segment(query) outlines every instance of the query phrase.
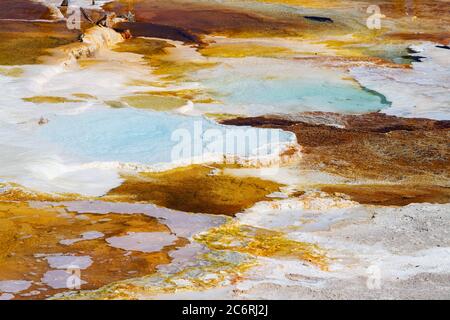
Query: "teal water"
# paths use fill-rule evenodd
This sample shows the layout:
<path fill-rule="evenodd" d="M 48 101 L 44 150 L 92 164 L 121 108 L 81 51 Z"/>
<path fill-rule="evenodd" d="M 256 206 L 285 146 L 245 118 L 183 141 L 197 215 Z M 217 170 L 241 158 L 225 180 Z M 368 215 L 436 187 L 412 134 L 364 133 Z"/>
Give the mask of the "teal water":
<path fill-rule="evenodd" d="M 250 78 L 224 84 L 221 88 L 225 95 L 225 101 L 231 104 L 255 104 L 265 106 L 276 106 L 287 111 L 329 111 L 349 113 L 357 113 L 371 111 L 376 111 L 385 108 L 388 104 L 383 97 L 372 92 L 367 91 L 360 87 L 349 82 L 349 84 L 341 83 L 333 83 L 325 81 L 305 81 L 293 79 L 271 80 L 263 80 Z"/>
<path fill-rule="evenodd" d="M 217 79 L 207 83 L 221 93 L 217 97 L 232 107 L 241 106 L 251 113 L 268 113 L 272 112 L 289 113 L 308 111 L 325 111 L 347 113 L 360 113 L 377 111 L 389 107 L 390 103 L 381 95 L 365 89 L 350 81 L 334 82 L 316 79 L 299 79 L 289 78 L 261 79 L 248 77 L 244 79 L 240 78 L 230 81 Z"/>
<path fill-rule="evenodd" d="M 200 157 L 210 154 L 227 154 L 245 157 L 255 155 L 255 152 L 267 154 L 272 154 L 279 144 L 288 143 L 295 141 L 295 137 L 292 133 L 279 130 L 229 126 L 220 125 L 205 118 L 179 115 L 174 114 L 129 108 L 117 109 L 104 109 L 87 111 L 77 115 L 65 116 L 59 116 L 53 119 L 46 125 L 41 127 L 38 134 L 42 138 L 58 147 L 67 154 L 75 155 L 89 161 L 138 163 L 143 164 L 159 164 L 177 161 L 188 160 L 193 157 Z M 237 138 L 239 146 L 244 145 L 242 149 L 233 149 L 224 143 L 232 138 Z M 254 141 L 244 143 L 250 137 Z"/>
<path fill-rule="evenodd" d="M 206 71 L 199 74 L 199 79 L 206 88 L 211 88 L 217 100 L 221 101 L 220 112 L 256 115 L 275 113 L 294 113 L 308 111 L 324 111 L 344 113 L 361 113 L 378 111 L 391 106 L 382 94 L 362 88 L 356 81 L 344 80 L 349 76 L 344 70 L 334 69 L 296 61 L 285 61 L 274 59 L 259 59 L 249 58 L 238 61 L 234 60 L 215 69 Z"/>

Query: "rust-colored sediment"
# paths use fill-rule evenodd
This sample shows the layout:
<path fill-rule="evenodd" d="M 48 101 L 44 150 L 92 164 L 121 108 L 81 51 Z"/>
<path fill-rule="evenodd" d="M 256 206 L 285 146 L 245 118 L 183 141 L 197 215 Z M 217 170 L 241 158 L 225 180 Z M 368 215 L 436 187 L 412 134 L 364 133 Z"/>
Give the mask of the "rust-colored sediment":
<path fill-rule="evenodd" d="M 104 238 L 124 235 L 130 232 L 170 232 L 167 226 L 160 223 L 155 219 L 142 214 L 124 215 L 110 213 L 102 215 L 90 214 L 80 214 L 65 211 L 62 207 L 58 208 L 40 209 L 32 208 L 22 202 L 0 202 L 0 280 L 26 280 L 35 282 L 29 289 L 16 295 L 17 300 L 24 298 L 31 299 L 44 298 L 66 290 L 53 289 L 45 284 L 38 284 L 44 274 L 51 269 L 44 258 L 35 257 L 35 254 L 66 254 L 91 257 L 93 264 L 82 272 L 81 278 L 88 283 L 81 286 L 83 290 L 95 289 L 112 282 L 153 273 L 158 265 L 170 263 L 168 252 L 176 247 L 183 246 L 188 242 L 184 239 L 180 239 L 173 245 L 155 253 L 129 252 L 109 246 Z M 105 236 L 100 239 L 80 241 L 70 245 L 61 245 L 60 240 L 80 238 L 80 234 L 89 231 L 95 231 L 102 232 Z M 28 297 L 19 295 L 28 293 L 38 290 L 37 294 Z"/>
<path fill-rule="evenodd" d="M 337 185 L 323 185 L 317 186 L 320 190 L 329 193 L 334 194 L 338 193 L 345 194 L 352 200 L 362 204 L 389 206 L 403 206 L 412 203 L 437 203 L 444 204 L 450 202 L 450 187 L 411 185 L 345 185 L 339 184 Z"/>
<path fill-rule="evenodd" d="M 45 19 L 51 19 L 51 13 L 48 8 L 44 5 L 40 3 L 28 0 L 2 0 L 1 2 L 0 19 L 24 19 L 28 20 Z"/>
<path fill-rule="evenodd" d="M 213 167 L 197 165 L 190 166 L 157 173 L 142 173 L 136 176 L 126 176 L 123 184 L 109 192 L 104 198 L 113 201 L 142 202 L 151 202 L 169 208 L 189 212 L 232 215 L 252 206 L 259 201 L 268 200 L 267 195 L 279 190 L 281 185 L 274 182 L 250 177 L 237 177 L 225 174 Z"/>
<path fill-rule="evenodd" d="M 130 202 L 153 203 L 168 208 L 188 212 L 233 215 L 252 206 L 257 202 L 271 200 L 265 196 L 279 190 L 282 185 L 275 182 L 254 177 L 241 177 L 224 174 L 222 169 L 237 166 L 228 164 L 215 164 L 210 166 L 206 165 L 192 165 L 155 173 L 145 172 L 134 175 L 123 175 L 124 182 L 119 186 L 109 191 L 106 195 L 99 198 L 93 197 L 86 197 L 76 194 L 46 194 L 27 189 L 17 185 L 8 186 L 6 190 L 0 193 L 0 201 L 46 201 L 55 202 L 85 200 L 98 200 L 118 202 Z M 284 154 L 289 157 L 298 150 L 289 148 Z"/>
<path fill-rule="evenodd" d="M 50 194 L 38 192 L 33 190 L 29 190 L 19 185 L 5 185 L 6 189 L 0 192 L 0 202 L 8 202 L 17 201 L 21 202 L 34 201 L 48 201 L 52 202 L 65 201 L 70 201 L 83 200 L 83 197 L 77 194 Z M 1 184 L 0 187 L 4 187 Z"/>
<path fill-rule="evenodd" d="M 284 5 L 316 8 L 321 10 L 320 17 L 331 17 L 332 23 L 323 23 L 306 19 L 297 14 L 293 14 L 279 7 L 272 10 L 264 9 L 256 3 L 250 4 L 247 8 L 234 6 L 226 3 L 212 3 L 195 1 L 183 2 L 183 5 L 176 1 L 165 0 L 141 1 L 116 0 L 103 6 L 107 10 L 122 14 L 132 9 L 135 13 L 138 23 L 127 24 L 125 28 L 132 29 L 138 35 L 145 35 L 146 32 L 168 38 L 190 42 L 201 42 L 201 35 L 210 34 L 244 37 L 292 36 L 319 40 L 336 35 L 344 36 L 353 33 L 356 38 L 363 37 L 361 43 L 379 43 L 383 41 L 388 44 L 391 40 L 421 40 L 436 41 L 446 44 L 450 39 L 450 32 L 444 28 L 450 23 L 450 19 L 445 9 L 448 4 L 445 0 L 419 1 L 360 1 L 356 2 L 347 0 L 325 1 L 276 0 L 263 0 L 257 1 Z M 363 13 L 371 5 L 379 5 L 382 14 L 386 16 L 383 21 L 389 20 L 390 24 L 384 23 L 381 30 L 369 30 L 364 23 L 368 16 Z M 361 16 L 347 19 L 343 16 L 343 10 L 351 8 L 353 12 L 361 12 Z"/>
<path fill-rule="evenodd" d="M 114 27 L 116 31 L 123 32 L 128 30 L 133 37 L 140 37 L 159 38 L 185 42 L 191 44 L 191 43 L 202 44 L 202 42 L 199 36 L 192 32 L 182 28 L 165 25 L 151 23 L 139 22 L 123 22 L 115 25 Z"/>
<path fill-rule="evenodd" d="M 215 33 L 232 34 L 246 32 L 244 31 L 269 35 L 279 33 L 277 34 L 290 33 L 295 34 L 296 30 L 304 28 L 309 24 L 305 21 L 297 19 L 276 20 L 272 17 L 259 14 L 247 9 L 237 9 L 224 6 L 220 4 L 212 4 L 204 2 L 196 2 L 185 3 L 181 6 L 175 1 L 167 1 L 157 0 L 155 1 L 139 1 L 130 3 L 126 1 L 116 1 L 109 3 L 103 7 L 107 10 L 112 11 L 122 14 L 131 9 L 136 13 L 136 17 L 137 25 L 144 23 L 149 23 L 161 26 L 169 26 L 177 30 L 184 30 L 196 35 Z M 133 24 L 127 24 L 128 28 L 133 29 Z"/>
<path fill-rule="evenodd" d="M 268 117 L 240 118 L 222 121 L 223 124 L 236 125 L 249 125 L 268 128 L 279 128 L 296 133 L 298 142 L 302 147 L 302 168 L 321 170 L 353 179 L 373 179 L 385 182 L 400 182 L 412 185 L 447 185 L 450 178 L 450 150 L 448 142 L 450 138 L 450 122 L 421 119 L 407 119 L 376 113 L 361 115 L 342 115 L 331 113 L 314 112 L 297 115 L 295 120 L 287 120 L 280 117 Z M 344 127 L 331 126 L 333 123 Z"/>

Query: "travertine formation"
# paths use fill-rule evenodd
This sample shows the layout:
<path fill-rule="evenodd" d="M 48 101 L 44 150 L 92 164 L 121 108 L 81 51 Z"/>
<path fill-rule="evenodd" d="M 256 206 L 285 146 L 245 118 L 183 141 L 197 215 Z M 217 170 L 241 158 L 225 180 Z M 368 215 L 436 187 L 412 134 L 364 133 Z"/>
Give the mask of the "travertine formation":
<path fill-rule="evenodd" d="M 157 298 L 308 299 L 396 299 L 403 298 L 448 299 L 450 282 L 449 202 L 450 198 L 450 41 L 448 1 L 253 0 L 249 1 L 146 0 L 138 1 L 70 1 L 77 11 L 60 5 L 61 0 L 2 0 L 0 14 L 0 286 L 0 299 L 152 299 Z"/>

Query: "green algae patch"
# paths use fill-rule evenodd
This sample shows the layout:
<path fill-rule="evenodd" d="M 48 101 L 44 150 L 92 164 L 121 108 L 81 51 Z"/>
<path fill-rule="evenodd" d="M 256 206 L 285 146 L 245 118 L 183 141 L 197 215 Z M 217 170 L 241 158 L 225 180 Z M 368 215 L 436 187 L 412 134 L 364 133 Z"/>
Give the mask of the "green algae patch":
<path fill-rule="evenodd" d="M 48 49 L 58 47 L 70 43 L 70 40 L 53 37 L 37 37 L 17 36 L 10 37 L 1 33 L 0 34 L 0 38 L 4 37 L 0 43 L 0 65 L 15 65 L 36 64 L 40 62 L 39 58 L 48 54 L 49 56 Z"/>
<path fill-rule="evenodd" d="M 104 61 L 91 58 L 80 58 L 82 59 L 78 59 L 77 62 L 80 67 L 80 68 L 85 69 L 99 64 L 103 62 L 105 62 Z"/>
<path fill-rule="evenodd" d="M 319 41 L 316 43 L 322 44 L 335 51 L 338 55 L 342 57 L 364 59 L 368 59 L 379 64 L 392 63 L 402 65 L 411 65 L 412 60 L 408 58 L 408 44 L 401 41 L 383 38 L 381 34 L 376 36 L 360 33 L 354 33 L 352 39 L 339 40 L 335 39 L 331 40 Z M 378 40 L 379 37 L 383 40 Z"/>
<path fill-rule="evenodd" d="M 205 69 L 212 68 L 218 65 L 217 63 L 213 62 L 184 61 L 172 61 L 161 59 L 155 59 L 151 65 L 156 68 L 153 73 L 156 75 L 162 76 L 162 80 L 175 82 L 187 80 L 189 76 L 188 75 Z"/>
<path fill-rule="evenodd" d="M 206 113 L 205 116 L 212 119 L 221 122 L 219 121 L 223 121 L 233 119 L 240 117 L 240 115 L 229 114 L 227 113 Z"/>
<path fill-rule="evenodd" d="M 174 59 L 170 59 L 170 56 L 167 54 L 159 54 L 147 58 L 149 64 L 153 69 L 152 74 L 159 76 L 162 81 L 171 82 L 181 82 L 189 80 L 190 75 L 196 72 L 206 69 L 212 68 L 217 66 L 218 62 L 200 61 Z"/>
<path fill-rule="evenodd" d="M 71 95 L 73 96 L 73 97 L 82 99 L 91 100 L 95 100 L 98 98 L 94 96 L 89 94 L 83 93 L 75 93 Z"/>
<path fill-rule="evenodd" d="M 186 101 L 189 100 L 195 103 L 211 103 L 218 102 L 211 98 L 207 92 L 197 89 L 182 89 L 178 90 L 155 91 L 145 92 L 149 94 L 157 96 L 166 97 L 172 97 L 182 99 Z"/>
<path fill-rule="evenodd" d="M 170 55 L 167 49 L 174 48 L 175 46 L 167 42 L 162 40 L 139 38 L 134 38 L 117 45 L 114 50 L 118 52 L 128 52 L 142 55 L 147 64 L 153 68 L 152 73 L 159 76 L 161 80 L 173 82 L 186 80 L 190 74 L 203 69 L 213 67 L 217 65 L 215 62 L 189 61 L 177 59 L 170 59 Z M 139 79 L 135 82 L 139 84 Z M 158 86 L 162 86 L 160 83 Z"/>
<path fill-rule="evenodd" d="M 71 99 L 63 97 L 55 96 L 33 96 L 35 97 L 22 98 L 23 101 L 30 102 L 37 104 L 50 103 L 50 104 L 67 103 L 74 103 L 83 102 L 83 100 L 75 99 Z"/>
<path fill-rule="evenodd" d="M 161 82 L 153 81 L 138 79 L 134 79 L 128 82 L 127 83 L 128 86 L 147 87 L 152 87 L 163 88 L 167 86 L 167 84 Z"/>
<path fill-rule="evenodd" d="M 161 295 L 172 294 L 183 292 L 197 292 L 237 283 L 244 278 L 247 271 L 258 264 L 257 260 L 252 256 L 236 252 L 216 251 L 212 250 L 204 254 L 200 254 L 196 257 L 197 265 L 186 267 L 175 273 L 169 273 L 159 272 L 155 274 L 133 279 L 126 280 L 115 282 L 93 291 L 89 291 L 73 292 L 53 297 L 52 299 L 81 300 L 114 300 L 118 299 L 123 300 L 130 300 L 156 298 Z"/>
<path fill-rule="evenodd" d="M 0 75 L 1 75 L 9 77 L 19 77 L 23 75 L 24 71 L 22 68 L 15 67 L 13 68 L 6 68 L 0 67 Z"/>
<path fill-rule="evenodd" d="M 77 41 L 78 31 L 68 31 L 64 23 L 54 23 L 15 21 L 2 21 L 2 30 L 0 30 L 0 65 L 18 65 L 35 64 L 40 63 L 40 58 L 50 54 L 49 49 L 55 48 L 61 46 Z"/>
<path fill-rule="evenodd" d="M 149 94 L 138 94 L 131 96 L 126 96 L 121 98 L 122 101 L 130 106 L 135 108 L 150 109 L 158 111 L 167 111 L 176 109 L 181 107 L 185 105 L 187 101 L 176 97 L 166 96 L 161 96 Z"/>
<path fill-rule="evenodd" d="M 202 54 L 207 57 L 230 58 L 258 57 L 285 57 L 294 54 L 295 52 L 288 48 L 283 47 L 269 46 L 265 46 L 256 44 L 246 43 L 238 43 L 234 44 L 220 44 L 209 46 L 198 51 Z"/>
<path fill-rule="evenodd" d="M 271 257 L 292 258 L 306 261 L 318 267 L 323 270 L 328 270 L 327 258 L 324 251 L 317 246 L 313 244 L 295 241 L 287 238 L 283 233 L 275 231 L 243 225 L 233 221 L 219 227 L 213 228 L 206 232 L 195 237 L 195 240 L 206 245 L 211 249 L 216 250 L 227 250 L 249 254 L 264 257 Z"/>
<path fill-rule="evenodd" d="M 112 100 L 108 100 L 103 102 L 105 103 L 105 104 L 113 108 L 123 108 L 127 107 L 125 103 L 122 101 Z"/>
<path fill-rule="evenodd" d="M 150 39 L 142 38 L 133 38 L 126 41 L 119 43 L 114 49 L 114 51 L 119 52 L 128 52 L 143 55 L 147 59 L 153 55 L 161 54 L 165 54 L 165 49 L 170 48 L 174 46 L 167 42 L 163 40 Z"/>
<path fill-rule="evenodd" d="M 123 184 L 109 192 L 105 198 L 114 201 L 151 202 L 164 207 L 188 212 L 233 215 L 252 206 L 257 202 L 268 200 L 267 195 L 279 190 L 281 185 L 274 182 L 251 177 L 237 177 L 223 173 L 220 169 L 216 168 L 198 165 L 194 165 L 186 167 L 178 168 L 167 171 L 155 173 L 142 173 L 136 176 L 126 176 Z"/>

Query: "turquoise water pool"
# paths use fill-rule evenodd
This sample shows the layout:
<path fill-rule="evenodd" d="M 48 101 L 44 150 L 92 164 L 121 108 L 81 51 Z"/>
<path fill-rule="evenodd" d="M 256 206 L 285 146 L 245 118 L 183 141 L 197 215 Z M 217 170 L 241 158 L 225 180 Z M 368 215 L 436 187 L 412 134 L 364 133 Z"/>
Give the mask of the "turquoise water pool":
<path fill-rule="evenodd" d="M 273 129 L 264 129 L 228 126 L 219 125 L 203 117 L 196 117 L 128 108 L 120 109 L 102 109 L 87 111 L 77 115 L 56 117 L 47 124 L 39 129 L 39 135 L 47 141 L 55 145 L 66 153 L 92 161 L 150 164 L 170 163 L 187 160 L 197 157 L 207 157 L 211 154 L 221 156 L 225 154 L 235 155 L 244 157 L 257 155 L 276 154 L 279 144 L 295 142 L 295 137 L 292 133 Z M 244 148 L 231 148 L 226 144 L 233 141 Z"/>
<path fill-rule="evenodd" d="M 247 59 L 247 63 L 240 61 L 227 64 L 207 73 L 206 71 L 198 75 L 205 87 L 213 89 L 215 96 L 221 103 L 211 108 L 207 106 L 200 106 L 210 112 L 215 109 L 220 108 L 220 112 L 256 115 L 275 113 L 294 113 L 308 111 L 322 111 L 346 113 L 359 113 L 379 111 L 391 105 L 381 94 L 362 88 L 356 81 L 348 80 L 348 75 L 341 70 L 326 69 L 309 64 L 271 59 Z"/>
<path fill-rule="evenodd" d="M 224 84 L 222 88 L 226 95 L 225 100 L 229 104 L 272 106 L 282 112 L 309 111 L 328 111 L 348 113 L 355 113 L 375 111 L 385 108 L 388 104 L 383 97 L 351 83 L 347 84 L 343 83 L 333 83 L 325 81 L 306 81 L 294 79 L 270 80 L 263 80 L 250 78 Z"/>

